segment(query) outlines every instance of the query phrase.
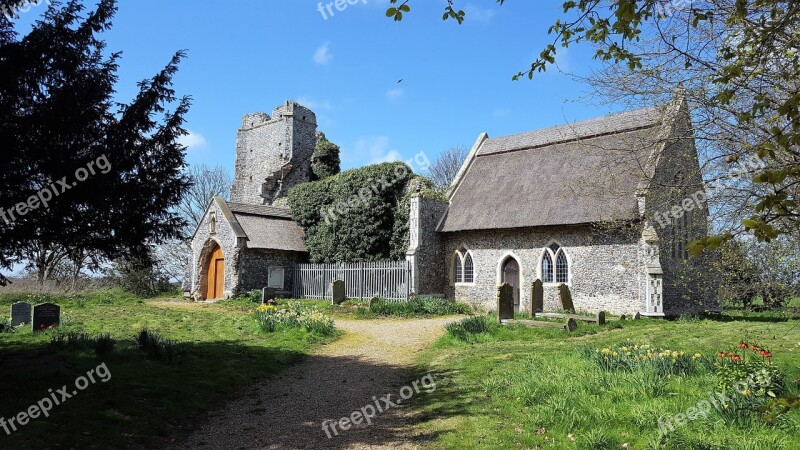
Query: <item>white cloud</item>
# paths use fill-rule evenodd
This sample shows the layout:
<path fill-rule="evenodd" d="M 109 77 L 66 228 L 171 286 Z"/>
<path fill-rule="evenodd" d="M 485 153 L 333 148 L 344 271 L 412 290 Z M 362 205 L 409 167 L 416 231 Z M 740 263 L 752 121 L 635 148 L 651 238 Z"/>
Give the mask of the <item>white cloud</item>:
<path fill-rule="evenodd" d="M 187 129 L 188 134 L 180 137 L 178 140 L 178 143 L 188 148 L 189 151 L 199 149 L 205 147 L 208 143 L 207 139 L 201 134 Z"/>
<path fill-rule="evenodd" d="M 400 98 L 404 96 L 406 94 L 405 93 L 404 89 L 398 87 L 394 89 L 390 90 L 386 93 L 387 98 L 391 100 L 395 100 Z"/>
<path fill-rule="evenodd" d="M 330 42 L 326 42 L 317 48 L 313 56 L 313 60 L 316 64 L 321 65 L 326 65 L 330 63 L 334 56 L 330 52 Z"/>
<path fill-rule="evenodd" d="M 495 119 L 501 119 L 506 117 L 512 112 L 508 109 L 502 108 L 498 108 L 492 111 L 492 117 Z"/>
<path fill-rule="evenodd" d="M 483 23 L 487 23 L 491 21 L 495 16 L 497 12 L 496 9 L 486 8 L 469 3 L 463 8 L 466 14 L 465 19 L 468 21 Z"/>
<path fill-rule="evenodd" d="M 367 161 L 367 164 L 373 164 L 385 162 L 400 161 L 402 157 L 399 151 L 390 148 L 390 141 L 388 137 L 384 136 L 366 136 L 358 139 L 355 146 L 355 152 L 359 159 L 363 161 Z"/>
<path fill-rule="evenodd" d="M 310 97 L 304 96 L 300 96 L 295 100 L 302 105 L 316 112 L 317 111 L 325 110 L 328 111 L 333 109 L 332 104 L 329 100 L 317 100 Z"/>

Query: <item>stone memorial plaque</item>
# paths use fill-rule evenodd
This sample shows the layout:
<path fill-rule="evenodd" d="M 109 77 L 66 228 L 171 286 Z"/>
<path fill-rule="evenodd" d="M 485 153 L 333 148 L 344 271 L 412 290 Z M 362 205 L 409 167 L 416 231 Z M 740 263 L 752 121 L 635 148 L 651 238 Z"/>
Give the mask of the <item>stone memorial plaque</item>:
<path fill-rule="evenodd" d="M 505 320 L 514 318 L 514 290 L 509 284 L 505 283 L 498 287 L 497 302 L 497 306 L 498 322 Z"/>
<path fill-rule="evenodd" d="M 332 297 L 332 303 L 335 305 L 339 305 L 346 300 L 345 282 L 341 280 L 337 280 L 332 283 L 331 287 Z"/>
<path fill-rule="evenodd" d="M 12 326 L 16 327 L 20 325 L 27 324 L 31 323 L 31 319 L 32 309 L 31 305 L 27 303 L 15 303 L 11 305 L 11 318 Z"/>
<path fill-rule="evenodd" d="M 45 304 L 40 304 L 33 307 L 33 317 L 32 328 L 34 332 L 57 327 L 60 323 L 60 306 L 49 303 L 43 303 Z"/>

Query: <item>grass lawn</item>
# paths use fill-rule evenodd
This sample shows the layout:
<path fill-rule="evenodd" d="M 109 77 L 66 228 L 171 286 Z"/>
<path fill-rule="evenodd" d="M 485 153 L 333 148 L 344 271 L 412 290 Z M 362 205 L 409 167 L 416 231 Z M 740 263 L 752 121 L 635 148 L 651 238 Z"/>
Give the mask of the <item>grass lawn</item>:
<path fill-rule="evenodd" d="M 800 318 L 747 314 L 718 320 L 668 321 L 647 320 L 627 321 L 618 329 L 579 324 L 578 332 L 568 335 L 559 329 L 530 329 L 517 326 L 496 328 L 493 332 L 478 335 L 474 344 L 466 343 L 448 335 L 421 356 L 420 363 L 436 375 L 437 389 L 433 394 L 418 398 L 422 416 L 418 426 L 423 433 L 434 438 L 433 448 L 474 448 L 635 449 L 658 448 L 691 449 L 800 449 L 800 411 L 790 412 L 779 427 L 766 425 L 760 419 L 727 421 L 716 411 L 676 429 L 663 438 L 657 421 L 663 416 L 683 413 L 719 390 L 710 362 L 705 369 L 691 375 L 666 378 L 649 376 L 646 372 L 606 371 L 582 353 L 581 348 L 600 349 L 630 341 L 694 355 L 699 352 L 712 361 L 717 361 L 717 352 L 735 350 L 740 341 L 754 342 L 772 352 L 774 362 L 785 375 L 791 394 L 797 395 L 800 375 Z"/>
<path fill-rule="evenodd" d="M 220 406 L 247 386 L 255 384 L 309 353 L 314 346 L 327 340 L 300 330 L 271 333 L 261 332 L 249 312 L 255 305 L 243 300 L 231 300 L 208 305 L 193 304 L 174 299 L 143 300 L 114 291 L 105 293 L 54 298 L 62 307 L 63 326 L 59 331 L 84 331 L 92 334 L 109 333 L 118 341 L 115 352 L 101 358 L 93 350 L 48 345 L 55 331 L 37 333 L 21 330 L 0 335 L 0 416 L 8 419 L 27 409 L 65 384 L 74 391 L 75 379 L 104 362 L 112 377 L 106 382 L 98 381 L 51 410 L 49 418 L 38 417 L 9 436 L 0 427 L 0 448 L 116 448 L 134 446 L 159 446 L 174 438 L 180 439 L 181 434 L 206 412 Z M 148 359 L 136 346 L 134 336 L 144 327 L 166 338 L 179 342 L 185 353 L 171 362 Z M 4 293 L 0 298 L 0 312 L 8 316 L 11 303 L 26 297 Z"/>

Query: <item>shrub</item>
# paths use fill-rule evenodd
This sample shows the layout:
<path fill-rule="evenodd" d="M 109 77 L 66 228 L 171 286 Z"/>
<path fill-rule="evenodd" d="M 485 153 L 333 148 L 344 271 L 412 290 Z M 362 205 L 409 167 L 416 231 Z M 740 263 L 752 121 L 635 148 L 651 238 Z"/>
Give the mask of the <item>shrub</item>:
<path fill-rule="evenodd" d="M 0 333 L 9 333 L 14 331 L 14 328 L 12 327 L 10 319 L 4 316 L 3 316 L 1 317 L 0 318 Z"/>
<path fill-rule="evenodd" d="M 308 306 L 298 302 L 291 302 L 283 309 L 270 305 L 260 305 L 253 313 L 256 321 L 262 330 L 269 332 L 274 332 L 281 329 L 304 329 L 309 332 L 325 336 L 333 335 L 335 331 L 332 319 L 322 313 L 313 306 Z"/>
<path fill-rule="evenodd" d="M 186 349 L 182 344 L 172 340 L 164 338 L 156 333 L 143 328 L 136 336 L 136 340 L 139 350 L 143 352 L 148 359 L 161 360 L 171 362 L 179 357 L 183 357 L 186 353 Z"/>
<path fill-rule="evenodd" d="M 460 340 L 467 342 L 474 342 L 477 335 L 489 332 L 494 323 L 491 317 L 487 316 L 472 316 L 464 319 L 458 322 L 454 322 L 449 324 L 445 327 L 448 334 Z"/>
<path fill-rule="evenodd" d="M 410 167 L 402 163 L 383 163 L 350 170 L 316 181 L 299 185 L 289 190 L 288 205 L 295 220 L 304 229 L 311 262 L 320 263 L 398 260 L 404 259 L 408 246 L 408 200 L 416 191 L 416 186 L 433 186 L 430 181 L 414 175 Z"/>
<path fill-rule="evenodd" d="M 372 314 L 386 316 L 410 317 L 427 316 L 439 316 L 463 314 L 470 314 L 472 311 L 468 305 L 444 299 L 431 297 L 415 297 L 405 302 L 393 302 L 383 299 L 377 299 L 372 302 L 369 310 Z"/>

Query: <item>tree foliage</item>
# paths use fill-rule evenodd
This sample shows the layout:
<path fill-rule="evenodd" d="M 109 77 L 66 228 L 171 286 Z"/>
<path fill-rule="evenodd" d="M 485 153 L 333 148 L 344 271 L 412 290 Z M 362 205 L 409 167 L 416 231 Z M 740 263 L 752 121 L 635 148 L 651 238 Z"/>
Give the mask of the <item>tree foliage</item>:
<path fill-rule="evenodd" d="M 692 246 L 695 254 L 718 247 L 741 231 L 749 231 L 761 241 L 772 241 L 782 234 L 797 234 L 800 223 L 798 196 L 800 185 L 800 44 L 800 3 L 793 1 L 761 0 L 714 0 L 692 1 L 644 0 L 570 0 L 563 2 L 564 15 L 549 28 L 554 40 L 544 48 L 530 67 L 514 75 L 513 79 L 530 78 L 554 64 L 558 49 L 578 44 L 589 44 L 596 49 L 595 58 L 605 63 L 606 70 L 616 72 L 617 77 L 593 77 L 599 86 L 607 87 L 605 94 L 615 97 L 614 90 L 623 89 L 635 101 L 655 99 L 665 86 L 672 88 L 681 83 L 690 84 L 694 117 L 702 119 L 712 130 L 698 140 L 708 138 L 719 153 L 713 156 L 729 165 L 720 172 L 735 170 L 740 163 L 757 157 L 763 163 L 756 169 L 748 170 L 745 182 L 735 184 L 733 198 L 738 204 L 725 204 L 727 211 L 738 215 L 736 230 L 703 239 Z M 410 10 L 410 1 L 393 1 L 387 15 L 398 21 Z M 466 18 L 464 12 L 454 10 L 455 1 L 449 0 L 443 19 L 455 18 L 459 24 Z M 636 87 L 655 88 L 649 92 Z M 713 176 L 725 178 L 718 170 Z"/>
<path fill-rule="evenodd" d="M 321 132 L 317 132 L 317 140 L 314 151 L 312 155 L 312 162 L 311 169 L 315 180 L 323 179 L 340 173 L 340 150 L 339 146 L 331 142 L 326 138 L 325 134 Z"/>
<path fill-rule="evenodd" d="M 304 228 L 311 261 L 315 263 L 350 262 L 404 259 L 408 244 L 408 198 L 420 186 L 431 187 L 430 182 L 415 176 L 406 164 L 397 162 L 373 165 L 351 170 L 317 181 L 298 185 L 289 191 L 288 202 L 294 219 Z"/>
<path fill-rule="evenodd" d="M 180 235 L 186 223 L 174 211 L 190 182 L 183 174 L 185 149 L 177 140 L 186 133 L 182 126 L 190 103 L 187 97 L 177 98 L 172 87 L 172 79 L 184 54 L 179 51 L 159 73 L 138 84 L 139 91 L 129 103 L 119 103 L 114 99 L 120 53 L 109 53 L 98 35 L 111 27 L 116 10 L 116 0 L 100 0 L 93 11 L 86 11 L 79 0 L 50 4 L 44 15 L 25 36 L 19 36 L 9 17 L 0 14 L 0 139 L 8 156 L 0 161 L 0 197 L 6 212 L 21 204 L 34 202 L 36 196 L 47 189 L 60 192 L 47 205 L 29 209 L 26 214 L 17 214 L 14 220 L 0 220 L 0 267 L 8 269 L 14 262 L 31 256 L 33 248 L 43 260 L 51 260 L 50 254 L 65 254 L 73 261 L 89 254 L 107 259 L 147 254 L 147 243 L 155 243 Z M 109 171 L 94 173 L 85 180 L 76 179 L 77 171 L 101 159 L 108 161 Z M 16 2 L 0 0 L 0 4 L 10 6 Z"/>

